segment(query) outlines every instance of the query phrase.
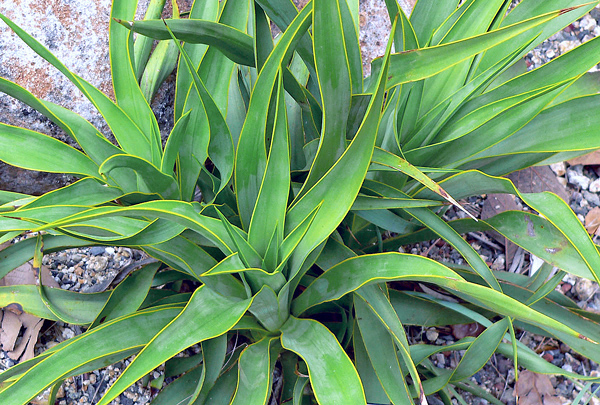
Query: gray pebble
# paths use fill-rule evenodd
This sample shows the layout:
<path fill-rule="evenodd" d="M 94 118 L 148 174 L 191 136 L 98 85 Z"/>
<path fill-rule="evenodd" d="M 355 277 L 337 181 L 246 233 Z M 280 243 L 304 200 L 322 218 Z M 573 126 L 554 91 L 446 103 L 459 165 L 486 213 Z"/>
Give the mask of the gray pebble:
<path fill-rule="evenodd" d="M 105 247 L 95 246 L 90 248 L 90 253 L 95 256 L 97 256 L 101 255 L 105 253 Z"/>
<path fill-rule="evenodd" d="M 55 261 L 62 264 L 66 263 L 68 259 L 66 252 L 59 252 L 55 257 Z"/>
<path fill-rule="evenodd" d="M 589 178 L 581 173 L 579 173 L 575 170 L 574 170 L 570 168 L 568 169 L 567 170 L 567 176 L 568 182 L 582 189 L 588 189 L 589 185 L 591 181 Z"/>
<path fill-rule="evenodd" d="M 102 271 L 106 269 L 108 264 L 108 258 L 101 256 L 94 256 L 89 259 L 88 264 L 88 268 L 89 270 L 98 271 Z"/>
<path fill-rule="evenodd" d="M 583 191 L 583 196 L 591 206 L 600 206 L 600 198 L 597 194 L 586 191 Z M 591 189 L 591 185 L 590 183 L 590 187 Z"/>
<path fill-rule="evenodd" d="M 135 402 L 131 399 L 126 397 L 127 396 L 121 395 L 120 399 L 120 403 L 123 405 L 133 405 L 134 403 Z"/>

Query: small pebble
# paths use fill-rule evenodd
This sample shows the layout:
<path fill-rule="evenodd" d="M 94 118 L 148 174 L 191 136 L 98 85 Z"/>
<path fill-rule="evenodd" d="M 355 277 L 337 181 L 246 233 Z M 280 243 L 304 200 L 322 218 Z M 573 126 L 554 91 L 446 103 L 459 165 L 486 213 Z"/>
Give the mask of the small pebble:
<path fill-rule="evenodd" d="M 75 335 L 74 331 L 73 330 L 69 328 L 64 328 L 62 332 L 62 336 L 66 339 L 70 339 L 74 337 Z"/>
<path fill-rule="evenodd" d="M 564 176 L 566 172 L 566 166 L 564 162 L 559 162 L 550 165 L 551 168 L 557 176 Z"/>
<path fill-rule="evenodd" d="M 568 182 L 582 189 L 588 189 L 589 185 L 591 181 L 588 177 L 570 168 L 568 169 L 567 170 L 567 174 Z"/>
<path fill-rule="evenodd" d="M 583 196 L 588 203 L 592 206 L 600 206 L 600 198 L 597 193 L 596 195 L 594 192 L 584 191 Z M 590 189 L 591 187 L 591 183 L 590 183 Z"/>
<path fill-rule="evenodd" d="M 95 246 L 90 248 L 90 253 L 95 256 L 97 256 L 101 255 L 105 253 L 105 247 Z"/>
<path fill-rule="evenodd" d="M 575 285 L 575 291 L 579 299 L 586 301 L 589 300 L 598 289 L 597 284 L 587 279 L 582 278 L 577 281 Z"/>
<path fill-rule="evenodd" d="M 429 328 L 426 332 L 426 336 L 429 341 L 431 342 L 435 342 L 437 339 L 439 335 L 439 332 L 434 328 Z"/>
<path fill-rule="evenodd" d="M 95 256 L 91 258 L 90 259 L 88 263 L 88 269 L 90 269 L 96 271 L 102 271 L 106 269 L 108 264 L 108 258 L 101 256 Z"/>
<path fill-rule="evenodd" d="M 600 192 L 600 178 L 598 178 L 590 183 L 589 186 L 589 191 L 593 193 L 595 193 Z"/>

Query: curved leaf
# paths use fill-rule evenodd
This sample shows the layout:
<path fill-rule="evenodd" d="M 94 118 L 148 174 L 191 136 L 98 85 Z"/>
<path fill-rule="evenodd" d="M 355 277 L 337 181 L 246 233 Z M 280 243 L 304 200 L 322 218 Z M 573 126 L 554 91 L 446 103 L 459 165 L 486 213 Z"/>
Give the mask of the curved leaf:
<path fill-rule="evenodd" d="M 243 350 L 239 358 L 238 375 L 238 385 L 235 394 L 230 405 L 263 405 L 267 403 L 271 391 L 270 346 L 274 338 L 265 337 L 261 340 L 249 346 Z"/>
<path fill-rule="evenodd" d="M 17 167 L 33 170 L 56 173 L 69 173 L 94 177 L 100 179 L 98 172 L 98 166 L 91 159 L 81 152 L 49 136 L 33 131 L 0 123 L 0 141 L 3 146 L 0 150 L 0 160 Z"/>
<path fill-rule="evenodd" d="M 141 192 L 152 193 L 157 193 L 166 199 L 176 199 L 180 197 L 180 192 L 178 184 L 173 177 L 162 172 L 155 166 L 151 163 L 139 157 L 132 155 L 120 154 L 115 155 L 108 159 L 100 166 L 99 171 L 102 175 L 107 175 L 113 170 L 120 168 L 131 168 L 138 176 L 138 182 Z"/>
<path fill-rule="evenodd" d="M 226 25 L 207 20 L 191 19 L 168 19 L 164 20 L 118 21 L 123 26 L 135 32 L 159 40 L 172 39 L 165 26 L 165 22 L 173 32 L 177 39 L 192 44 L 205 44 L 217 47 L 222 52 L 230 59 L 237 63 L 248 66 L 254 66 L 254 50 L 252 37 L 236 29 Z"/>
<path fill-rule="evenodd" d="M 208 287 L 203 286 L 197 289 L 183 311 L 155 336 L 151 340 L 119 377 L 102 398 L 98 405 L 105 405 L 115 398 L 129 386 L 166 360 L 174 356 L 183 349 L 200 342 L 220 335 L 226 332 L 236 324 L 251 304 L 251 300 L 240 300 L 228 298 L 211 291 Z"/>
<path fill-rule="evenodd" d="M 139 350 L 145 344 L 180 312 L 181 308 L 164 308 L 144 311 L 133 315 L 115 320 L 76 337 L 32 367 L 18 378 L 15 382 L 0 392 L 0 402 L 25 405 L 41 391 L 58 381 L 68 376 L 80 374 L 76 371 L 86 372 L 79 369 L 90 363 L 94 363 L 94 368 L 102 367 L 102 364 L 98 364 L 97 359 L 109 358 L 110 364 L 131 354 L 131 349 Z"/>
<path fill-rule="evenodd" d="M 351 361 L 346 354 L 335 337 L 325 326 L 313 320 L 290 317 L 281 329 L 281 342 L 283 347 L 296 353 L 307 363 L 311 385 L 318 402 L 323 405 L 330 404 L 366 405 L 366 401 L 359 376 Z"/>
<path fill-rule="evenodd" d="M 429 282 L 460 293 L 472 300 L 491 308 L 496 312 L 522 320 L 545 329 L 551 329 L 575 337 L 586 338 L 562 323 L 542 314 L 499 292 L 480 285 L 467 282 L 456 273 L 443 265 L 430 259 L 419 256 L 396 253 L 385 253 L 373 255 L 366 255 L 349 259 L 331 268 L 319 277 L 297 298 L 292 302 L 292 313 L 300 314 L 309 308 L 320 303 L 338 299 L 364 285 L 377 282 L 396 280 L 407 280 Z"/>

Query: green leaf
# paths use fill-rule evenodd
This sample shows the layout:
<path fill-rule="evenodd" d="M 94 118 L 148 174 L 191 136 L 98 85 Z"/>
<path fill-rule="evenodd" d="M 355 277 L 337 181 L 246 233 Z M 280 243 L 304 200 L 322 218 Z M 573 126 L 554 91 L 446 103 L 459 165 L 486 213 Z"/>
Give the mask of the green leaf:
<path fill-rule="evenodd" d="M 178 236 L 168 241 L 163 243 L 145 247 L 144 250 L 154 257 L 174 268 L 189 274 L 198 279 L 215 291 L 227 296 L 240 297 L 247 297 L 243 285 L 232 276 L 228 275 L 208 277 L 202 277 L 201 275 L 217 264 L 216 260 L 203 249 L 188 239 L 182 236 Z"/>
<path fill-rule="evenodd" d="M 355 321 L 352 335 L 352 339 L 354 356 L 354 364 L 360 377 L 365 394 L 366 399 L 368 403 L 390 403 L 390 401 L 380 382 L 369 357 L 359 328 Z M 409 399 L 408 404 L 412 404 Z"/>
<path fill-rule="evenodd" d="M 185 148 L 185 142 L 188 136 L 188 125 L 191 115 L 189 110 L 188 112 L 181 116 L 175 123 L 166 143 L 160 167 L 160 171 L 165 174 L 170 175 L 174 172 L 177 160 L 185 158 L 185 154 L 181 153 L 181 149 Z"/>
<path fill-rule="evenodd" d="M 139 191 L 147 193 L 156 193 L 160 195 L 165 199 L 178 199 L 181 195 L 179 186 L 173 177 L 162 172 L 155 166 L 151 163 L 139 157 L 132 155 L 121 154 L 115 155 L 108 159 L 100 166 L 99 171 L 101 175 L 109 175 L 112 170 L 120 168 L 130 168 L 137 174 Z"/>
<path fill-rule="evenodd" d="M 243 231 L 233 225 L 218 211 L 219 216 L 235 246 L 241 260 L 247 268 L 253 267 L 258 268 L 262 262 L 262 258 L 249 242 L 247 241 L 247 237 Z"/>
<path fill-rule="evenodd" d="M 385 198 L 381 197 L 358 195 L 351 208 L 352 211 L 379 210 L 397 208 L 429 207 L 442 205 L 437 201 L 420 199 L 402 198 Z"/>
<path fill-rule="evenodd" d="M 122 109 L 114 103 L 103 93 L 78 76 L 69 71 L 59 60 L 36 40 L 7 18 L 0 13 L 0 18 L 33 50 L 40 56 L 46 60 L 62 73 L 90 100 L 103 116 L 111 129 L 120 146 L 127 152 L 144 158 L 157 164 L 156 158 L 159 151 L 151 145 L 151 138 L 147 137 L 140 129 Z"/>
<path fill-rule="evenodd" d="M 150 103 L 162 84 L 174 70 L 177 64 L 179 51 L 175 41 L 160 41 L 154 50 L 145 68 L 140 84 L 141 91 L 145 99 Z M 173 4 L 177 4 L 174 0 Z"/>
<path fill-rule="evenodd" d="M 391 41 L 389 41 L 384 60 L 384 64 L 377 80 L 377 90 L 371 99 L 362 124 L 356 135 L 344 153 L 329 171 L 289 209 L 286 218 L 286 234 L 299 225 L 317 206 L 321 205 L 312 224 L 304 237 L 294 251 L 290 260 L 290 279 L 294 277 L 299 271 L 308 254 L 323 242 L 339 224 L 350 208 L 359 191 L 367 170 L 372 155 L 379 123 L 380 114 L 383 104 L 385 81 L 391 47 Z"/>
<path fill-rule="evenodd" d="M 132 57 L 134 71 L 136 75 L 136 79 L 140 81 L 150 54 L 154 40 L 148 37 L 140 35 L 135 39 L 133 49 L 133 59 Z M 165 6 L 166 0 L 150 0 L 144 18 L 145 20 L 152 19 L 159 19 Z"/>
<path fill-rule="evenodd" d="M 271 390 L 270 344 L 275 338 L 266 337 L 247 347 L 241 354 L 239 359 L 238 374 L 238 385 L 235 394 L 230 405 L 236 405 L 240 404 L 249 405 L 262 405 L 267 403 Z"/>
<path fill-rule="evenodd" d="M 117 23 L 116 19 L 130 19 L 134 17 L 137 7 L 137 0 L 113 0 L 109 28 L 109 51 L 114 92 L 117 103 L 147 138 L 150 144 L 152 158 L 147 160 L 158 166 L 162 152 L 160 132 L 156 118 L 138 84 L 134 66 L 133 33 Z"/>
<path fill-rule="evenodd" d="M 495 290 L 465 281 L 458 274 L 441 264 L 429 259 L 419 256 L 396 253 L 384 253 L 373 255 L 366 255 L 349 259 L 331 268 L 320 276 L 297 298 L 292 302 L 292 312 L 296 315 L 319 303 L 335 300 L 356 289 L 366 284 L 394 280 L 405 280 L 429 282 L 451 290 L 459 292 L 469 299 L 493 309 L 497 313 L 516 318 L 545 329 L 549 329 L 575 337 L 584 338 L 579 333 L 559 322 L 527 307 L 519 302 Z"/>
<path fill-rule="evenodd" d="M 515 45 L 519 46 L 529 42 L 529 46 L 522 51 L 518 58 L 524 55 L 540 43 L 587 13 L 594 7 L 596 3 L 585 0 L 550 0 L 542 2 L 538 2 L 534 0 L 527 0 L 518 4 L 503 20 L 501 25 L 506 26 L 548 12 L 563 9 L 560 15 L 553 20 L 536 29 L 531 29 L 517 36 L 513 41 L 504 43 L 493 49 L 486 52 L 479 66 L 479 71 L 485 70 L 508 53 L 515 49 Z M 535 43 L 530 40 L 535 38 Z"/>
<path fill-rule="evenodd" d="M 475 155 L 474 158 L 488 157 L 531 152 L 537 153 L 571 151 L 581 151 L 597 149 L 600 145 L 597 139 L 594 126 L 594 117 L 600 105 L 600 95 L 591 95 L 572 99 L 544 110 L 525 126 L 506 139 Z M 573 122 L 577 122 L 578 130 L 578 136 L 569 136 L 573 130 Z"/>
<path fill-rule="evenodd" d="M 410 21 L 414 29 L 417 38 L 422 47 L 428 43 L 433 33 L 456 8 L 459 3 L 455 0 L 449 1 L 441 3 L 434 0 L 419 0 L 415 5 L 410 16 Z"/>
<path fill-rule="evenodd" d="M 104 217 L 116 216 L 120 217 L 140 215 L 155 218 L 164 218 L 181 224 L 205 237 L 218 247 L 225 253 L 231 253 L 229 246 L 234 246 L 222 222 L 217 219 L 203 215 L 198 212 L 198 205 L 180 201 L 168 201 L 154 201 L 143 203 L 128 207 L 100 207 L 90 209 L 80 214 L 65 218 L 68 215 L 63 215 L 61 219 L 42 228 L 49 228 L 63 226 L 93 219 L 98 219 Z M 68 211 L 73 212 L 81 211 L 81 208 L 67 207 Z M 111 224 L 117 224 L 114 220 Z"/>
<path fill-rule="evenodd" d="M 98 326 L 103 323 L 119 317 L 128 315 L 137 311 L 145 299 L 152 282 L 153 278 L 161 263 L 155 263 L 146 266 L 136 271 L 131 274 L 113 290 L 110 292 L 110 296 L 99 314 L 89 327 L 91 329 Z"/>
<path fill-rule="evenodd" d="M 152 401 L 152 405 L 176 405 L 184 403 L 192 397 L 197 386 L 203 379 L 203 366 L 196 366 L 196 367 L 186 372 L 185 374 L 161 389 L 157 396 Z"/>
<path fill-rule="evenodd" d="M 111 364 L 131 355 L 142 347 L 180 312 L 181 308 L 163 308 L 148 310 L 107 323 L 74 338 L 70 340 L 58 350 L 54 350 L 51 354 L 25 372 L 12 384 L 0 392 L 0 402 L 25 405 L 39 393 L 59 380 L 86 372 L 89 368 L 93 370 Z"/>
<path fill-rule="evenodd" d="M 224 366 L 223 364 L 227 353 L 228 339 L 226 334 L 202 342 L 203 364 L 203 378 L 196 388 L 194 393 L 189 399 L 189 404 L 203 404 L 210 391 L 214 386 Z"/>
<path fill-rule="evenodd" d="M 345 151 L 346 145 L 346 129 L 353 93 L 350 71 L 348 51 L 345 44 L 340 1 L 345 4 L 345 0 L 314 0 L 314 6 L 313 23 L 314 47 L 317 75 L 323 107 L 323 126 L 318 150 L 307 179 L 299 196 L 303 195 L 314 186 L 335 163 Z"/>
<path fill-rule="evenodd" d="M 405 160 L 393 154 L 382 149 L 376 148 L 374 151 L 372 161 L 379 164 L 384 165 L 401 172 L 413 178 L 431 190 L 438 194 L 464 212 L 471 217 L 473 216 L 467 211 L 453 198 L 441 187 L 418 169 Z"/>
<path fill-rule="evenodd" d="M 115 398 L 129 386 L 166 360 L 172 357 L 182 350 L 196 343 L 221 335 L 233 327 L 249 307 L 251 300 L 236 300 L 224 297 L 213 292 L 208 288 L 202 286 L 196 291 L 183 311 L 149 342 L 106 393 L 98 404 L 105 405 Z"/>
<path fill-rule="evenodd" d="M 462 4 L 461 8 L 454 13 L 458 17 L 454 23 L 449 24 L 450 17 L 444 24 L 449 26 L 448 31 L 440 29 L 435 34 L 431 44 L 437 45 L 447 43 L 482 34 L 488 31 L 498 13 L 500 13 L 506 1 L 502 0 L 474 0 Z M 439 102 L 445 99 L 450 95 L 461 88 L 468 80 L 468 76 L 472 68 L 473 60 L 466 60 L 435 76 L 425 80 L 423 96 L 421 103 L 422 111 L 428 111 Z M 443 38 L 436 38 L 437 34 L 442 34 Z"/>
<path fill-rule="evenodd" d="M 289 138 L 283 86 L 281 75 L 279 77 L 276 92 L 277 99 L 274 125 L 270 149 L 262 182 L 252 216 L 248 233 L 248 241 L 262 257 L 265 257 L 268 242 L 267 235 L 274 235 L 275 244 L 279 245 L 279 241 L 283 240 L 284 224 L 290 186 L 290 167 Z"/>
<path fill-rule="evenodd" d="M 97 316 L 102 309 L 109 297 L 110 292 L 98 293 L 77 293 L 56 288 L 46 288 L 45 291 L 47 298 L 54 303 L 55 308 L 62 314 L 66 314 L 73 323 L 83 325 L 91 323 Z M 0 287 L 0 306 L 5 307 L 11 304 L 16 304 L 21 307 L 23 311 L 41 318 L 58 321 L 60 320 L 46 305 L 39 294 L 37 286 L 31 285 L 15 285 L 17 286 Z"/>
<path fill-rule="evenodd" d="M 318 402 L 322 404 L 366 404 L 366 401 L 359 376 L 351 361 L 346 354 L 335 337 L 325 326 L 313 320 L 290 317 L 281 329 L 281 342 L 283 347 L 296 353 L 307 363 L 311 385 Z"/>
<path fill-rule="evenodd" d="M 438 46 L 393 54 L 390 59 L 390 69 L 387 79 L 386 89 L 400 84 L 415 81 L 430 77 L 455 65 L 460 62 L 510 39 L 527 30 L 541 25 L 560 15 L 560 11 L 548 13 L 520 22 L 516 24 L 463 40 L 461 40 Z"/>
<path fill-rule="evenodd" d="M 37 99 L 33 94 L 21 87 L 3 78 L 0 78 L 0 90 L 28 105 L 52 121 L 67 133 L 72 139 L 76 141 L 90 158 L 98 165 L 114 154 L 123 152 L 107 140 L 94 126 L 77 114 L 56 104 L 46 101 Z M 123 176 L 119 176 L 118 183 L 124 186 L 127 184 Z"/>
<path fill-rule="evenodd" d="M 209 128 L 209 133 L 208 154 L 221 174 L 221 183 L 218 190 L 212 190 L 216 194 L 225 188 L 229 182 L 233 172 L 233 146 L 231 134 L 224 118 L 215 101 L 207 90 L 203 82 L 200 77 L 196 72 L 192 61 L 181 46 L 177 43 L 189 73 L 191 74 L 196 92 L 200 99 L 204 109 Z M 194 177 L 190 177 L 190 183 L 184 189 L 187 194 L 193 194 L 196 181 Z M 192 156 L 187 158 L 193 161 L 198 159 L 198 156 L 193 156 L 199 152 L 192 151 Z M 208 59 L 212 54 L 209 50 L 206 54 Z"/>
<path fill-rule="evenodd" d="M 23 209 L 38 207 L 69 204 L 70 205 L 100 205 L 118 199 L 123 196 L 123 192 L 117 188 L 105 185 L 92 178 L 84 178 L 74 183 L 56 190 L 47 193 L 20 207 Z"/>
<path fill-rule="evenodd" d="M 5 146 L 0 149 L 0 159 L 8 164 L 26 169 L 56 173 L 69 173 L 99 178 L 98 167 L 91 159 L 81 152 L 49 136 L 33 131 L 0 123 L 0 142 Z M 31 145 L 36 145 L 32 149 Z"/>
<path fill-rule="evenodd" d="M 186 62 L 180 58 L 178 62 L 176 81 L 176 89 L 174 105 L 174 121 L 179 120 L 184 112 L 184 106 L 188 97 L 189 91 L 192 85 L 192 77 L 188 71 L 181 66 Z M 189 18 L 203 20 L 216 21 L 219 13 L 219 0 L 208 0 L 201 3 L 194 2 L 190 11 Z M 190 58 L 195 68 L 198 67 L 208 48 L 206 44 L 196 44 L 186 43 L 182 46 Z M 149 38 L 144 36 L 140 37 Z"/>
<path fill-rule="evenodd" d="M 403 373 L 397 358 L 395 345 L 389 333 L 376 317 L 363 300 L 355 295 L 354 302 L 354 306 L 362 338 L 370 360 L 375 371 L 383 388 L 393 404 L 412 404 L 412 400 L 409 393 Z"/>
<path fill-rule="evenodd" d="M 246 119 L 239 140 L 235 168 L 235 186 L 237 194 L 239 213 L 242 224 L 245 228 L 249 226 L 261 185 L 266 165 L 265 132 L 271 95 L 276 84 L 280 65 L 291 57 L 293 48 L 309 25 L 312 9 L 306 7 L 296 18 L 280 39 L 262 69 L 258 77 L 251 97 Z"/>
<path fill-rule="evenodd" d="M 252 37 L 236 29 L 226 25 L 207 20 L 189 19 L 168 19 L 164 20 L 118 21 L 123 26 L 135 32 L 160 40 L 171 39 L 169 32 L 165 27 L 165 22 L 173 32 L 176 38 L 181 41 L 192 44 L 205 44 L 216 47 L 234 62 L 248 66 L 254 66 L 254 54 Z"/>

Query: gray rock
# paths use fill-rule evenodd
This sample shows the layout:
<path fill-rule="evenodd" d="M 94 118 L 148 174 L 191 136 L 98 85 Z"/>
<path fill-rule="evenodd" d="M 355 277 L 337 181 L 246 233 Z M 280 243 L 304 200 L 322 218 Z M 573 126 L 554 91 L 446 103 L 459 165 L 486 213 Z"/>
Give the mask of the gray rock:
<path fill-rule="evenodd" d="M 587 177 L 580 172 L 578 174 L 578 171 L 571 168 L 568 168 L 566 174 L 567 172 L 567 176 L 568 182 L 582 189 L 588 189 L 591 179 Z"/>
<path fill-rule="evenodd" d="M 596 194 L 592 192 L 587 191 L 583 191 L 583 196 L 591 206 L 600 206 L 600 197 Z M 590 183 L 590 187 L 591 189 L 591 185 Z"/>
<path fill-rule="evenodd" d="M 108 264 L 108 258 L 101 256 L 94 256 L 89 259 L 88 264 L 88 269 L 98 272 L 98 271 L 102 271 L 106 269 Z"/>
<path fill-rule="evenodd" d="M 95 246 L 90 248 L 90 254 L 97 256 L 101 255 L 105 253 L 105 247 Z"/>

